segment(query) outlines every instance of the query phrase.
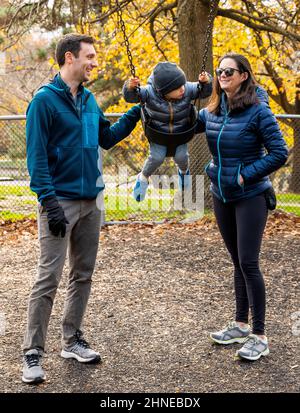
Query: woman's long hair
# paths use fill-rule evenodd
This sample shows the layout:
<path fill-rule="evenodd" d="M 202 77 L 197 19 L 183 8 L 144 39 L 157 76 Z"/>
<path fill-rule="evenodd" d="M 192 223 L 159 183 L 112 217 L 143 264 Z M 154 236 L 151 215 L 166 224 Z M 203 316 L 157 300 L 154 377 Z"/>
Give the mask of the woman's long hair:
<path fill-rule="evenodd" d="M 259 103 L 259 100 L 256 93 L 256 88 L 258 85 L 251 68 L 251 66 L 247 58 L 242 55 L 235 53 L 226 53 L 219 61 L 219 65 L 225 58 L 229 58 L 233 59 L 236 63 L 238 69 L 242 72 L 248 72 L 248 78 L 243 81 L 238 92 L 234 95 L 232 99 L 228 99 L 229 111 L 238 110 L 242 110 L 251 105 Z M 208 111 L 218 115 L 220 113 L 221 99 L 222 90 L 219 83 L 217 76 L 215 76 L 213 83 L 213 89 L 211 97 L 207 107 Z"/>

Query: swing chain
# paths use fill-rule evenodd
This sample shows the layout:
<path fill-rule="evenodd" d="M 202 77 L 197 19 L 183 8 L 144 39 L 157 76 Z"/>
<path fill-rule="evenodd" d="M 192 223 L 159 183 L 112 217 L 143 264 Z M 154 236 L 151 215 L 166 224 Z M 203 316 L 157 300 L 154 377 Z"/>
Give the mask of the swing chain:
<path fill-rule="evenodd" d="M 126 33 L 126 30 L 124 21 L 122 15 L 122 10 L 120 5 L 119 0 L 116 0 L 117 10 L 118 17 L 122 33 L 123 33 L 124 41 L 125 44 L 128 57 L 130 68 L 131 73 L 134 78 L 136 77 L 135 67 L 133 63 L 133 58 L 130 50 L 130 46 L 128 37 Z"/>
<path fill-rule="evenodd" d="M 214 19 L 217 11 L 218 0 L 210 0 L 210 8 L 208 18 L 208 22 L 205 35 L 205 44 L 202 62 L 200 73 L 204 72 L 206 68 L 207 59 L 208 55 L 210 39 L 210 35 L 212 32 Z M 129 40 L 127 35 L 124 21 L 122 15 L 122 10 L 120 5 L 119 0 L 116 0 L 117 12 L 118 17 L 120 26 L 122 31 L 128 57 L 130 68 L 131 73 L 133 77 L 136 77 L 135 67 L 133 63 L 133 59 L 130 48 Z"/>
<path fill-rule="evenodd" d="M 210 3 L 210 8 L 208 18 L 208 23 L 206 28 L 205 37 L 204 50 L 201 67 L 200 72 L 201 73 L 205 72 L 208 55 L 209 48 L 210 42 L 210 35 L 212 35 L 214 19 L 217 13 L 218 7 L 218 0 L 211 0 Z M 201 107 L 201 103 L 199 95 L 197 96 L 199 97 L 194 100 L 194 104 L 195 106 L 197 101 L 197 108 L 198 112 L 200 111 Z M 202 86 L 200 81 L 198 81 L 198 89 L 200 90 Z"/>
<path fill-rule="evenodd" d="M 218 8 L 218 0 L 210 0 L 210 8 L 208 18 L 208 22 L 205 35 L 205 44 L 203 56 L 200 73 L 205 72 L 207 60 L 209 48 L 210 38 L 213 28 L 214 19 L 216 15 Z M 120 5 L 119 0 L 116 0 L 117 12 L 119 22 L 123 36 L 129 62 L 130 69 L 132 77 L 136 78 L 136 72 L 135 67 L 133 63 L 133 59 L 130 48 L 129 39 L 126 33 L 126 29 L 122 14 L 122 9 Z M 140 98 L 139 89 L 141 88 L 137 87 L 137 90 Z M 200 106 L 200 98 L 199 100 L 199 105 L 198 110 Z M 199 81 L 198 87 L 200 87 L 200 83 Z M 195 104 L 197 98 L 194 103 Z"/>
<path fill-rule="evenodd" d="M 218 0 L 211 0 L 210 3 L 210 8 L 208 18 L 208 22 L 205 35 L 205 44 L 202 62 L 200 73 L 204 72 L 206 68 L 207 59 L 208 55 L 210 39 L 210 35 L 212 34 L 214 19 L 216 15 L 217 11 Z"/>

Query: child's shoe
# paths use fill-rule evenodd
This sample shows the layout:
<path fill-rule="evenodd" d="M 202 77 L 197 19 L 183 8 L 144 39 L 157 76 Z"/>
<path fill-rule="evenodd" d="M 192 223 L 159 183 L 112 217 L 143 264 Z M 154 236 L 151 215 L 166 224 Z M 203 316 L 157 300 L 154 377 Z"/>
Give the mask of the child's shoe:
<path fill-rule="evenodd" d="M 145 199 L 146 193 L 149 183 L 147 178 L 145 177 L 140 173 L 137 178 L 133 191 L 133 196 L 136 201 L 139 202 L 143 201 Z"/>
<path fill-rule="evenodd" d="M 178 170 L 178 179 L 179 191 L 183 191 L 189 189 L 191 186 L 191 177 L 189 168 L 184 175 L 179 168 Z"/>

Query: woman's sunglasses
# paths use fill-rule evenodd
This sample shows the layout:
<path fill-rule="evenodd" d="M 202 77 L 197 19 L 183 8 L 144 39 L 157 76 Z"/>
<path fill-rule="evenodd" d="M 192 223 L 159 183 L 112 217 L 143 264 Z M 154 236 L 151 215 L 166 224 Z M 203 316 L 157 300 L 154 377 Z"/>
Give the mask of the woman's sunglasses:
<path fill-rule="evenodd" d="M 239 71 L 237 72 L 243 73 L 240 70 L 232 68 L 218 68 L 215 70 L 217 77 L 221 76 L 224 71 L 225 76 L 228 77 L 232 76 L 234 73 L 234 71 Z"/>

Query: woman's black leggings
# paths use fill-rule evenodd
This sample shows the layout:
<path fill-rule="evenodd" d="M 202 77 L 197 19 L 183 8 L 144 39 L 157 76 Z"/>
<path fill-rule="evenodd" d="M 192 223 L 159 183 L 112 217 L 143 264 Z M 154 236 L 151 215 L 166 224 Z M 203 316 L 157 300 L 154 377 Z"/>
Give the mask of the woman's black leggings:
<path fill-rule="evenodd" d="M 262 238 L 267 219 L 268 212 L 264 195 L 265 194 L 261 194 L 252 198 L 239 200 L 234 202 L 224 203 L 214 196 L 213 197 L 215 214 L 220 231 L 226 246 L 231 256 L 234 266 L 234 279 L 236 299 L 236 321 L 248 323 L 249 307 L 251 307 L 253 322 L 253 333 L 256 334 L 264 335 L 265 317 L 265 288 L 264 281 L 259 266 L 259 256 Z"/>

